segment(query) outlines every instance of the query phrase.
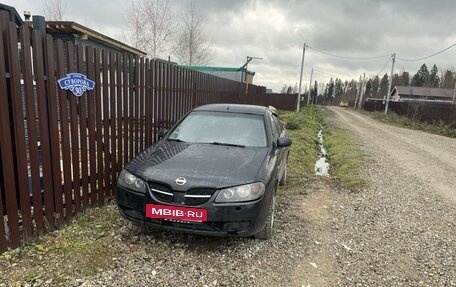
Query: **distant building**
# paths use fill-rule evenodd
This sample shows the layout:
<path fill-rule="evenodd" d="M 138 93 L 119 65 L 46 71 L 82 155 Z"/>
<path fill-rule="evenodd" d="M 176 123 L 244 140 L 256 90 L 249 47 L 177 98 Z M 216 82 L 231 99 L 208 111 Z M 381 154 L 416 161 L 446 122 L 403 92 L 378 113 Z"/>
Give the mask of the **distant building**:
<path fill-rule="evenodd" d="M 445 102 L 452 102 L 454 96 L 455 90 L 453 89 L 432 88 L 428 87 L 399 86 L 396 86 L 391 92 L 390 97 L 392 101 L 396 102 L 415 101 L 415 102 L 420 101 Z"/>
<path fill-rule="evenodd" d="M 255 72 L 248 71 L 246 68 L 221 67 L 202 66 L 198 66 L 180 65 L 181 67 L 201 72 L 223 78 L 244 83 L 253 84 L 253 79 Z"/>
<path fill-rule="evenodd" d="M 54 39 L 60 39 L 64 41 L 70 41 L 76 44 L 81 45 L 84 47 L 88 45 L 105 49 L 117 52 L 126 52 L 141 56 L 146 56 L 147 53 L 132 47 L 126 44 L 98 32 L 75 22 L 63 21 L 46 21 L 46 32 L 54 37 Z"/>

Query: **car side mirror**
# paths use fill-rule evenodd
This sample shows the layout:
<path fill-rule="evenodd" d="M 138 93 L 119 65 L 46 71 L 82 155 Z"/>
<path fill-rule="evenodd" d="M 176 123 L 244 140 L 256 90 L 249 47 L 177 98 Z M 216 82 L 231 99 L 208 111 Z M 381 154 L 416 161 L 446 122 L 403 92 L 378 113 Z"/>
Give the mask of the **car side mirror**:
<path fill-rule="evenodd" d="M 158 135 L 159 139 L 161 139 L 165 136 L 168 131 L 167 129 L 161 129 L 158 131 Z"/>
<path fill-rule="evenodd" d="M 286 137 L 282 137 L 277 140 L 277 146 L 278 148 L 282 148 L 287 147 L 292 145 L 292 140 L 290 138 Z"/>

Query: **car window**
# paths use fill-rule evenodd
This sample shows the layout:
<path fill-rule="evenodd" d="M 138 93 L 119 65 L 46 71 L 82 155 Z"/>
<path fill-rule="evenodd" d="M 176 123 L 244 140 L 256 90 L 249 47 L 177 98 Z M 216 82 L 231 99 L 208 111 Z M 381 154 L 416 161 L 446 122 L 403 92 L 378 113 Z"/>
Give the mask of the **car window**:
<path fill-rule="evenodd" d="M 267 142 L 263 115 L 257 115 L 217 112 L 192 112 L 174 129 L 168 139 L 178 139 L 186 142 L 199 143 L 214 143 L 214 142 L 248 146 L 251 147 L 263 147 L 267 146 Z"/>
<path fill-rule="evenodd" d="M 278 116 L 274 115 L 272 117 L 275 127 L 276 125 L 276 129 L 278 132 L 279 138 L 283 129 L 283 127 L 281 123 L 277 117 Z"/>
<path fill-rule="evenodd" d="M 274 141 L 276 141 L 280 134 L 280 130 L 279 130 L 277 125 L 275 121 L 274 120 L 274 116 L 271 115 L 270 118 L 272 131 L 274 139 Z"/>

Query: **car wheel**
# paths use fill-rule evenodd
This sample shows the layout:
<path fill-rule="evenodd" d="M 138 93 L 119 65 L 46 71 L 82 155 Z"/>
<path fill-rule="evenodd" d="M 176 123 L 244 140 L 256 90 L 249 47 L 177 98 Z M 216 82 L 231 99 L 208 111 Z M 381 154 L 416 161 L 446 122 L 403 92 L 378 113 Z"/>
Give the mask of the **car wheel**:
<path fill-rule="evenodd" d="M 284 169 L 284 171 L 282 177 L 279 182 L 280 187 L 281 186 L 285 186 L 287 182 L 287 164 L 286 162 Z"/>
<path fill-rule="evenodd" d="M 272 237 L 273 229 L 274 218 L 275 200 L 275 194 L 273 194 L 268 215 L 266 220 L 266 224 L 258 233 L 254 235 L 254 238 L 263 240 L 267 240 L 271 238 Z"/>

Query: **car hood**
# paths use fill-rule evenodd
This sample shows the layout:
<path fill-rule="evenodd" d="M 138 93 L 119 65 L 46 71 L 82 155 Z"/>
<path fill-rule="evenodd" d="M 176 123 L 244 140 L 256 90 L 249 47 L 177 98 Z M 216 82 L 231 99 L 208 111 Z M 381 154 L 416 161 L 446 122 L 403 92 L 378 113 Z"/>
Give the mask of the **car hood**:
<path fill-rule="evenodd" d="M 147 181 L 161 182 L 169 185 L 172 189 L 184 191 L 197 187 L 221 188 L 254 182 L 258 180 L 257 175 L 263 163 L 268 152 L 267 148 L 246 148 L 204 144 L 192 144 L 180 142 L 176 142 L 162 141 L 144 151 L 126 165 L 126 170 L 135 175 Z M 176 178 L 183 177 L 187 180 L 184 185 L 180 186 L 176 185 Z"/>

